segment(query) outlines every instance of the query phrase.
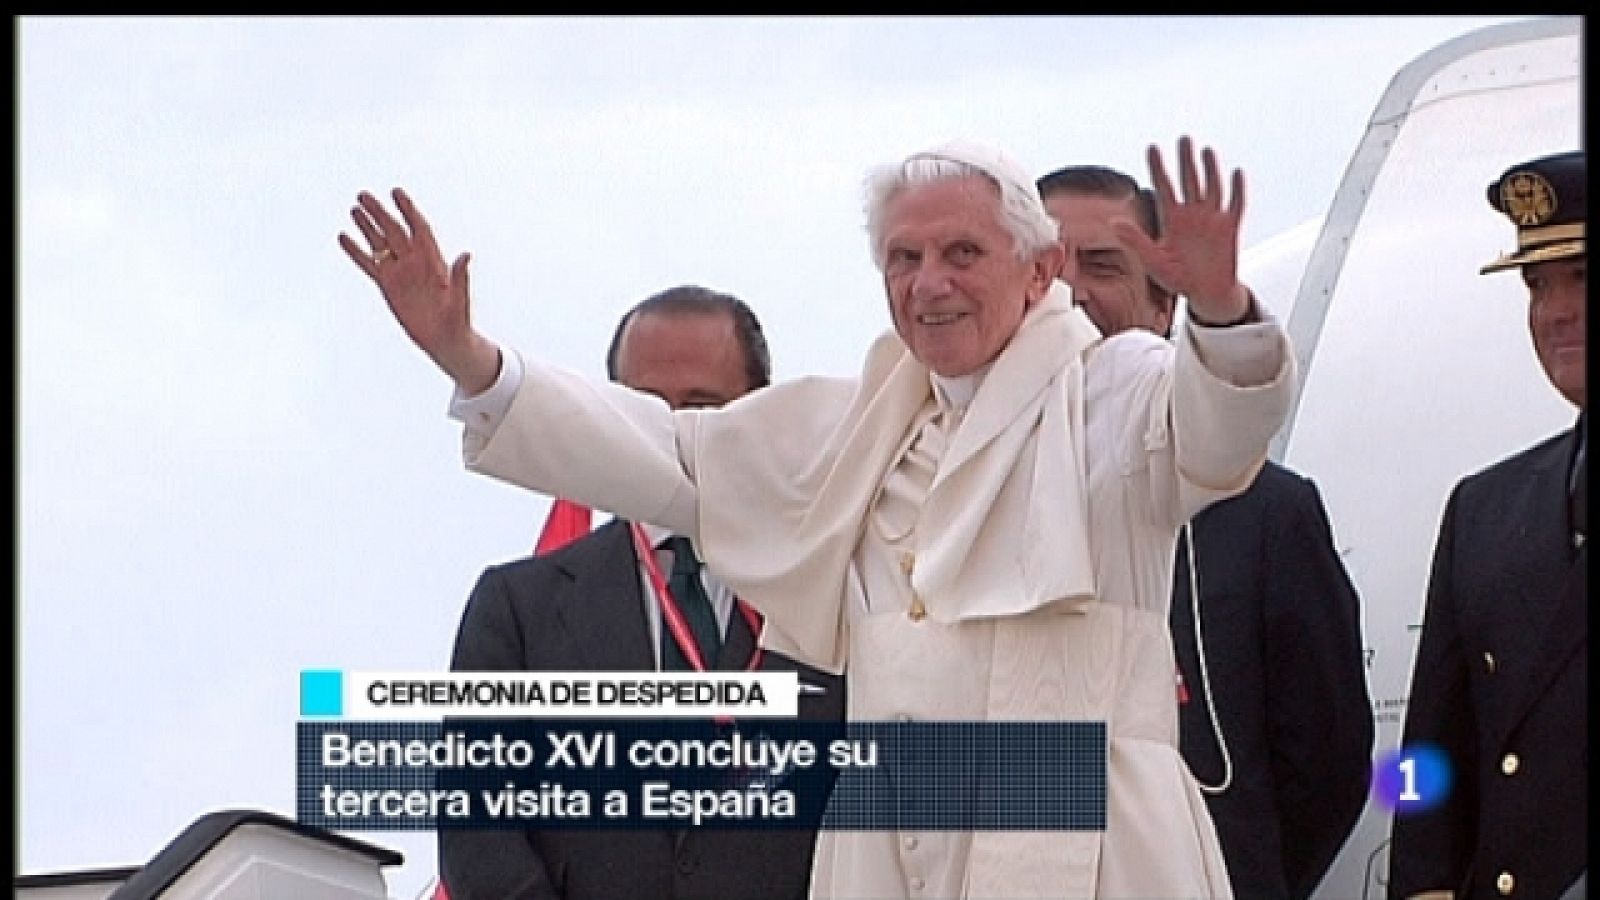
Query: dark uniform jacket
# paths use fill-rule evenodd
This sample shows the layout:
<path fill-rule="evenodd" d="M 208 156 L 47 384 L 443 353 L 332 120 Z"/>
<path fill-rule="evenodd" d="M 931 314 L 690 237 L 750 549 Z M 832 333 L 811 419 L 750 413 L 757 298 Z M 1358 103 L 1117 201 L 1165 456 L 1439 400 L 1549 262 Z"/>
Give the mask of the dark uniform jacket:
<path fill-rule="evenodd" d="M 692 829 L 680 831 L 492 831 L 440 830 L 441 876 L 453 900 L 521 900 L 537 898 L 664 900 L 671 898 L 805 898 L 808 888 L 816 832 L 803 830 L 738 832 Z M 616 521 L 548 555 L 515 561 L 485 570 L 471 595 L 457 637 L 451 668 L 460 671 L 647 671 L 655 669 L 636 556 L 628 526 Z M 823 694 L 801 693 L 799 707 L 801 719 L 842 720 L 844 712 L 843 680 L 765 651 L 762 670 L 798 670 L 802 681 L 827 688 Z M 744 670 L 755 647 L 755 636 L 736 612 L 714 669 Z"/>
<path fill-rule="evenodd" d="M 1449 498 L 1440 528 L 1408 703 L 1402 744 L 1435 743 L 1453 766 L 1453 786 L 1440 806 L 1395 817 L 1391 850 L 1390 897 L 1402 898 L 1430 890 L 1452 890 L 1459 897 L 1557 898 L 1587 866 L 1587 616 L 1584 589 L 1587 550 L 1575 537 L 1567 506 L 1567 486 L 1576 433 L 1570 430 L 1459 482 Z"/>
<path fill-rule="evenodd" d="M 1269 461 L 1248 491 L 1207 508 L 1191 522 L 1196 551 L 1201 627 L 1210 691 L 1232 766 L 1231 783 L 1223 793 L 1206 793 L 1236 896 L 1250 900 L 1308 897 L 1320 881 L 1359 818 L 1368 792 L 1374 726 L 1367 684 L 1358 597 L 1337 552 L 1320 496 L 1312 482 Z M 1225 764 L 1213 729 L 1199 665 L 1186 542 L 1180 533 L 1170 620 L 1181 678 L 1180 731 L 1182 754 L 1201 783 L 1218 786 L 1225 778 Z"/>

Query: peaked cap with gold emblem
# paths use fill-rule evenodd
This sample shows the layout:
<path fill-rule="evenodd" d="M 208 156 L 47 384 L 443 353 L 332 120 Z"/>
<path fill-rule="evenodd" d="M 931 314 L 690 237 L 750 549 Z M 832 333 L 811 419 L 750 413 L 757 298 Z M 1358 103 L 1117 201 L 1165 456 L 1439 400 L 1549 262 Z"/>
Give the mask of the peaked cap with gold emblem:
<path fill-rule="evenodd" d="M 1585 251 L 1586 191 L 1586 155 L 1583 150 L 1542 157 L 1513 166 L 1487 188 L 1488 200 L 1493 208 L 1510 218 L 1517 228 L 1517 249 L 1480 268 L 1483 274 L 1534 263 L 1583 256 Z"/>

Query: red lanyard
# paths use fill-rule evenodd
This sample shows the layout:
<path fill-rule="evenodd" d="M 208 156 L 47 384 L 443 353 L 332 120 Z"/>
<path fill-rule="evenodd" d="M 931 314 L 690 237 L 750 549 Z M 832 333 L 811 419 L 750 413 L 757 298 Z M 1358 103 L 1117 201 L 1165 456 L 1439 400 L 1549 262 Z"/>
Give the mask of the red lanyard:
<path fill-rule="evenodd" d="M 642 528 L 638 523 L 630 523 L 637 554 L 645 567 L 648 578 L 657 598 L 663 625 L 669 630 L 684 656 L 695 671 L 704 672 L 708 669 L 681 609 L 669 591 L 653 549 Z M 760 614 L 736 596 L 733 607 L 744 617 L 755 639 L 759 639 L 761 624 Z M 755 671 L 762 659 L 762 650 L 758 643 L 745 670 Z"/>

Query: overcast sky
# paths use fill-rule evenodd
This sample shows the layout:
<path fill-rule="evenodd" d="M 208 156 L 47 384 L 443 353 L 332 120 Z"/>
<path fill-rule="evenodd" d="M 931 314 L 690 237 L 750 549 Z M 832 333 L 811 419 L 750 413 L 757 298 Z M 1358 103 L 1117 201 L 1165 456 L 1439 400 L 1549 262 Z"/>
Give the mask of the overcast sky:
<path fill-rule="evenodd" d="M 446 256 L 472 251 L 476 320 L 493 338 L 597 376 L 616 316 L 649 293 L 689 281 L 736 293 L 752 304 L 768 332 L 777 376 L 850 373 L 887 318 L 861 226 L 860 179 L 867 168 L 956 136 L 996 143 L 1038 174 L 1067 163 L 1109 163 L 1146 179 L 1144 147 L 1190 134 L 1247 174 L 1247 246 L 1323 213 L 1378 100 L 1398 68 L 1444 41 L 1506 18 L 580 18 L 27 18 L 18 25 L 19 418 L 19 872 L 141 864 L 201 813 L 228 806 L 293 813 L 297 675 L 300 669 L 444 670 L 462 605 L 481 568 L 529 549 L 547 501 L 462 470 L 458 429 L 444 417 L 449 382 L 403 337 L 373 288 L 335 244 L 357 191 L 405 186 L 432 220 Z M 413 897 L 435 871 L 431 834 L 357 833 L 407 854 L 407 866 L 388 874 L 392 894 Z"/>

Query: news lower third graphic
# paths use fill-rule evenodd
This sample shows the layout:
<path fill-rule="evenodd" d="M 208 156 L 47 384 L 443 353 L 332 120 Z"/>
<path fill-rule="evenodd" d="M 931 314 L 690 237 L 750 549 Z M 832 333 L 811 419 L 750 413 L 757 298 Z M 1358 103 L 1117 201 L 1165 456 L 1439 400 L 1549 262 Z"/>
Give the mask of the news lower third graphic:
<path fill-rule="evenodd" d="M 670 829 L 701 826 L 746 830 L 827 829 L 1104 830 L 1106 815 L 1107 734 L 1105 722 L 821 721 L 795 719 L 796 699 L 805 689 L 793 673 L 423 673 L 364 673 L 309 669 L 301 673 L 301 719 L 297 726 L 297 815 L 302 823 L 337 830 L 536 829 Z"/>
<path fill-rule="evenodd" d="M 793 672 L 662 673 L 640 672 L 511 673 L 507 672 L 439 673 L 346 672 L 339 670 L 302 670 L 301 675 L 301 716 L 307 718 L 339 717 L 366 721 L 436 721 L 447 715 L 500 718 L 558 717 L 730 717 L 791 718 L 797 714 L 799 696 L 809 687 Z"/>
<path fill-rule="evenodd" d="M 1449 756 L 1438 746 L 1428 743 L 1417 743 L 1403 746 L 1375 760 L 1372 779 L 1372 795 L 1377 802 L 1397 815 L 1408 815 L 1432 809 L 1448 799 L 1453 781 L 1453 769 Z"/>

